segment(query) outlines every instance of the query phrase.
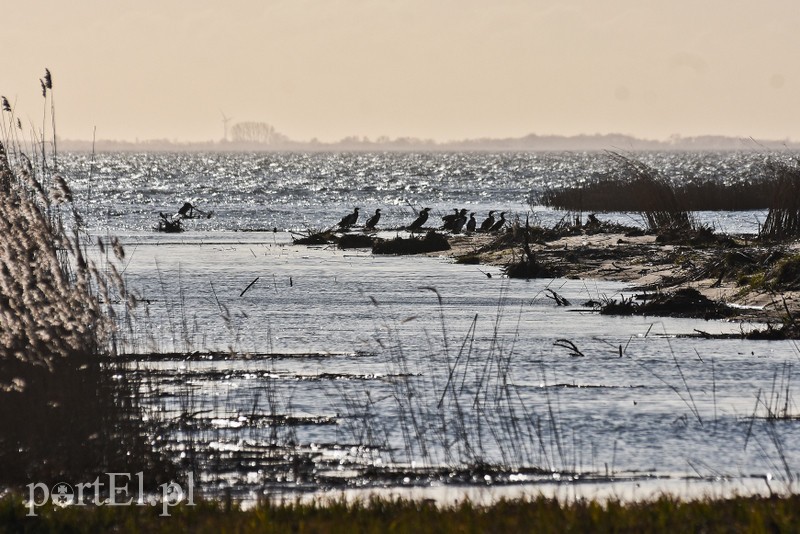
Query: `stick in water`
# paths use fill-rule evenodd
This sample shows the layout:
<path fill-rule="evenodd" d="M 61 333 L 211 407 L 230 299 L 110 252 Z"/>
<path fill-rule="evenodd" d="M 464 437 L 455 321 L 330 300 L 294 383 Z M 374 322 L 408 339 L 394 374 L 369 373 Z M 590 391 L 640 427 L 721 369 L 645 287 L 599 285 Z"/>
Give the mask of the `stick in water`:
<path fill-rule="evenodd" d="M 241 297 L 258 281 L 260 277 L 256 277 L 240 294 L 240 298 Z"/>

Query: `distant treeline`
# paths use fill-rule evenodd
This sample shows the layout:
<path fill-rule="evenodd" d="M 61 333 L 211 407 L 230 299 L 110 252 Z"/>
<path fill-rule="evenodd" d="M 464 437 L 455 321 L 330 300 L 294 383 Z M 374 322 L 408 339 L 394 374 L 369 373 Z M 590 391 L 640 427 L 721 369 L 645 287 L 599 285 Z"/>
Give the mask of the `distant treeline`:
<path fill-rule="evenodd" d="M 800 145 L 786 140 L 758 140 L 719 136 L 675 137 L 668 140 L 649 140 L 621 134 L 604 134 L 565 136 L 532 134 L 514 138 L 485 138 L 443 141 L 412 137 L 391 138 L 387 136 L 372 138 L 361 136 L 348 136 L 336 141 L 322 141 L 316 138 L 306 141 L 294 140 L 276 131 L 274 127 L 266 123 L 244 122 L 233 125 L 230 130 L 231 140 L 211 140 L 200 142 L 184 142 L 179 140 L 159 139 L 130 141 L 118 140 L 98 140 L 93 147 L 100 151 L 347 151 L 525 151 L 548 152 L 568 151 L 589 152 L 606 151 L 610 149 L 630 151 L 728 151 L 751 150 L 799 150 Z M 93 141 L 58 139 L 59 147 L 65 150 L 80 151 L 92 151 Z"/>

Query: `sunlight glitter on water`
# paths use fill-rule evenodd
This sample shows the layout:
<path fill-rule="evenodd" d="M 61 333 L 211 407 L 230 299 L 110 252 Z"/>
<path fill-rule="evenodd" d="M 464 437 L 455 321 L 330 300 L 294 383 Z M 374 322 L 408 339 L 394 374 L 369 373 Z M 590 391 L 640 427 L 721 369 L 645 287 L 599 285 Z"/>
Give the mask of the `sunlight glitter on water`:
<path fill-rule="evenodd" d="M 153 407 L 181 421 L 191 391 L 191 412 L 199 414 L 173 433 L 177 450 L 185 452 L 183 440 L 190 432 L 215 451 L 244 456 L 247 462 L 297 456 L 298 447 L 321 462 L 303 489 L 321 489 L 332 483 L 320 475 L 334 470 L 345 483 L 368 484 L 356 475 L 366 466 L 473 466 L 479 463 L 540 468 L 559 475 L 652 474 L 663 478 L 636 482 L 636 488 L 683 476 L 748 481 L 768 471 L 786 482 L 800 461 L 800 451 L 787 446 L 800 438 L 800 426 L 790 418 L 766 419 L 779 406 L 796 415 L 792 369 L 800 352 L 790 342 L 713 341 L 679 336 L 697 331 L 734 334 L 752 326 L 729 322 L 662 318 L 601 316 L 581 303 L 630 293 L 622 283 L 567 280 L 508 280 L 499 267 L 457 265 L 447 258 L 374 256 L 367 251 L 293 246 L 289 232 L 246 232 L 250 229 L 327 228 L 355 206 L 384 208 L 386 226 L 406 224 L 414 214 L 412 207 L 432 206 L 437 217 L 460 205 L 482 213 L 498 208 L 551 225 L 565 214 L 527 205 L 532 189 L 574 181 L 605 168 L 601 156 L 588 154 L 310 154 L 198 155 L 109 154 L 98 157 L 98 172 L 88 181 L 85 155 L 64 158 L 77 172 L 76 195 L 89 210 L 89 225 L 99 234 L 118 233 L 127 248 L 124 276 L 129 288 L 143 301 L 126 339 L 126 350 L 139 354 L 158 391 Z M 651 163 L 680 179 L 726 173 L 730 179 L 747 179 L 759 155 L 649 155 Z M 166 235 L 150 231 L 159 211 L 173 212 L 187 198 L 214 212 L 213 218 L 194 220 L 184 234 Z M 723 231 L 756 232 L 764 213 L 697 213 L 698 219 Z M 149 352 L 267 354 L 271 358 L 170 361 L 149 361 Z M 297 488 L 297 465 L 285 459 L 290 476 L 246 475 L 248 488 Z M 604 214 L 601 219 L 641 225 L 633 214 Z M 572 303 L 559 308 L 544 293 L 549 287 Z M 620 486 L 600 483 L 581 487 L 598 494 Z M 579 357 L 558 340 L 567 340 L 581 352 Z"/>
<path fill-rule="evenodd" d="M 516 409 L 548 421 L 546 451 L 503 451 L 504 445 L 483 436 L 484 460 L 542 463 L 561 472 L 599 473 L 608 465 L 620 473 L 678 473 L 735 476 L 769 470 L 778 453 L 762 421 L 754 422 L 760 433 L 747 448 L 749 421 L 757 397 L 770 389 L 776 374 L 799 357 L 796 347 L 786 342 L 713 341 L 675 336 L 694 332 L 737 333 L 743 326 L 734 322 L 639 317 L 619 318 L 601 316 L 579 303 L 626 292 L 620 283 L 551 280 L 525 281 L 504 279 L 495 267 L 493 278 L 443 258 L 375 257 L 365 252 L 289 245 L 287 233 L 186 236 L 129 236 L 126 243 L 130 258 L 125 277 L 148 301 L 148 321 L 135 347 L 142 351 L 228 351 L 284 354 L 281 359 L 143 364 L 160 370 L 163 394 L 176 394 L 188 379 L 194 388 L 195 412 L 208 411 L 212 424 L 236 444 L 240 428 L 258 442 L 270 433 L 238 418 L 256 409 L 303 417 L 334 417 L 338 424 L 299 426 L 292 431 L 298 443 L 347 443 L 357 439 L 364 430 L 348 430 L 343 421 L 356 417 L 355 406 L 371 406 L 372 431 L 400 428 L 406 409 L 422 410 L 419 417 L 433 417 L 451 366 L 458 366 L 460 396 L 475 397 L 488 365 L 490 373 L 506 372 L 505 383 L 514 385 Z M 402 434 L 395 430 L 384 434 L 379 443 L 396 451 L 368 455 L 390 465 L 416 450 L 404 451 Z M 395 405 L 396 382 L 415 382 L 417 407 Z M 549 286 L 576 305 L 558 308 L 543 292 Z M 782 424 L 781 433 L 786 442 L 800 437 L 798 425 Z M 556 344 L 559 339 L 569 339 L 585 355 L 577 358 Z M 446 462 L 447 454 L 428 443 L 429 463 Z M 800 461 L 796 451 L 783 450 L 790 463 Z M 291 357 L 308 351 L 331 357 Z M 265 406 L 268 394 L 281 399 Z M 241 291 L 258 277 L 258 281 L 242 296 Z"/>

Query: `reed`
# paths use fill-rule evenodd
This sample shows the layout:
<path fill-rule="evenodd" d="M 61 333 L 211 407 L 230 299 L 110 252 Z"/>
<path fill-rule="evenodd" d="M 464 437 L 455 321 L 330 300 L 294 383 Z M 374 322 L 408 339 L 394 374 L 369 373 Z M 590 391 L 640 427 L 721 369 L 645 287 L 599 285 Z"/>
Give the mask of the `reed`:
<path fill-rule="evenodd" d="M 768 214 L 759 235 L 762 239 L 773 240 L 782 240 L 794 238 L 800 236 L 800 166 L 797 162 L 790 164 L 780 161 L 770 161 L 765 168 L 773 184 Z"/>
<path fill-rule="evenodd" d="M 596 175 L 581 187 L 545 191 L 534 200 L 546 206 L 582 212 L 589 211 L 631 211 L 641 213 L 649 230 L 654 231 L 693 229 L 695 225 L 689 210 L 688 195 L 680 192 L 670 181 L 656 170 L 643 162 L 615 152 L 608 153 L 612 168 L 608 173 Z"/>
<path fill-rule="evenodd" d="M 362 395 L 354 395 L 343 389 L 338 393 L 347 400 L 341 413 L 351 439 L 373 450 L 378 460 L 385 453 L 390 461 L 377 462 L 366 471 L 378 481 L 404 477 L 417 481 L 436 480 L 445 477 L 449 483 L 473 483 L 477 480 L 508 481 L 517 473 L 546 476 L 554 472 L 573 473 L 577 468 L 577 451 L 565 439 L 565 429 L 559 421 L 559 410 L 546 385 L 538 402 L 525 401 L 525 386 L 516 385 L 513 372 L 515 357 L 514 344 L 519 332 L 507 340 L 501 332 L 505 311 L 505 297 L 501 295 L 489 339 L 478 343 L 479 317 L 475 316 L 466 332 L 459 336 L 448 331 L 447 301 L 431 286 L 420 290 L 433 292 L 438 300 L 439 318 L 426 322 L 422 333 L 429 344 L 426 357 L 420 359 L 403 346 L 395 324 L 384 315 L 382 306 L 374 299 L 375 313 L 380 325 L 376 334 L 379 354 L 385 359 L 388 393 L 365 390 Z M 547 380 L 542 368 L 542 381 Z"/>
<path fill-rule="evenodd" d="M 647 201 L 639 195 L 644 189 L 630 189 L 631 183 L 614 171 L 592 175 L 587 181 L 579 186 L 547 189 L 535 197 L 536 201 L 542 205 L 558 209 L 588 212 L 639 212 L 647 207 Z M 682 206 L 691 211 L 740 211 L 766 209 L 771 205 L 773 183 L 767 178 L 731 183 L 720 180 L 709 180 L 672 184 L 676 198 Z"/>
<path fill-rule="evenodd" d="M 0 147 L 0 351 L 0 479 L 2 483 L 11 484 L 92 476 L 111 470 L 126 470 L 134 464 L 151 468 L 156 459 L 147 446 L 136 394 L 138 385 L 123 377 L 114 378 L 113 357 L 116 353 L 118 308 L 130 310 L 136 304 L 127 290 L 116 264 L 124 258 L 124 249 L 116 240 L 108 246 L 114 255 L 104 255 L 103 241 L 97 245 L 79 231 L 82 221 L 66 179 L 56 172 L 55 150 L 37 170 L 23 147 L 6 129 Z M 46 95 L 53 89 L 49 70 L 41 84 Z M 14 114 L 7 100 L 3 99 L 4 114 Z M 47 143 L 42 136 L 35 145 Z"/>

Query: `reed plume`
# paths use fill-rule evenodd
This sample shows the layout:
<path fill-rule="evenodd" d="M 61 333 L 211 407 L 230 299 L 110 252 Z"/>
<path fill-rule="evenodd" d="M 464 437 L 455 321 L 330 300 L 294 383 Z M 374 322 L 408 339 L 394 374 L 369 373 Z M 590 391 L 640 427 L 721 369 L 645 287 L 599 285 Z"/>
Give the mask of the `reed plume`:
<path fill-rule="evenodd" d="M 55 172 L 55 145 L 53 140 L 52 166 L 46 165 L 45 140 L 42 131 L 42 166 L 37 169 L 14 138 L 0 141 L 0 430 L 0 486 L 34 480 L 83 479 L 103 471 L 136 472 L 155 457 L 145 441 L 136 385 L 127 381 L 111 358 L 116 352 L 116 306 L 132 308 L 134 303 L 113 260 L 90 251 L 89 240 L 77 230 L 82 221 L 73 203 L 74 195 L 65 178 Z M 117 260 L 125 256 L 121 244 L 115 239 L 112 245 Z M 53 83 L 48 69 L 41 86 L 49 90 Z M 11 111 L 7 99 L 2 97 L 3 109 Z"/>

